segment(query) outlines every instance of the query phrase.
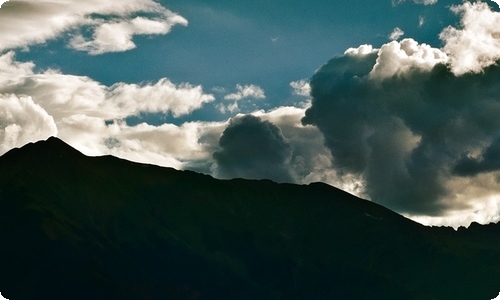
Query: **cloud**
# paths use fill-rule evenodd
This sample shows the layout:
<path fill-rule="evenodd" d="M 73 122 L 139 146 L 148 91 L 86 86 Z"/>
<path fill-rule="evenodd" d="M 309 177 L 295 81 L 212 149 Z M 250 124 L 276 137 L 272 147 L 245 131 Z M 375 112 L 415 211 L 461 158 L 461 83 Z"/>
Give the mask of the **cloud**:
<path fill-rule="evenodd" d="M 392 40 L 397 40 L 402 36 L 404 35 L 404 31 L 402 30 L 398 27 L 396 27 L 388 37 Z"/>
<path fill-rule="evenodd" d="M 481 154 L 477 157 L 471 157 L 466 154 L 459 160 L 453 168 L 453 173 L 459 176 L 474 176 L 483 173 L 498 171 L 500 170 L 500 138 L 496 138 L 490 145 L 483 149 Z"/>
<path fill-rule="evenodd" d="M 404 39 L 400 42 L 395 41 L 385 44 L 377 51 L 372 53 L 377 55 L 376 60 L 373 66 L 373 70 L 370 70 L 369 77 L 374 80 L 380 80 L 390 78 L 394 76 L 403 76 L 414 71 L 429 71 L 438 64 L 442 64 L 448 62 L 448 56 L 443 52 L 426 44 L 420 44 L 416 41 L 408 38 L 409 39 Z"/>
<path fill-rule="evenodd" d="M 27 143 L 47 138 L 57 134 L 57 128 L 53 118 L 41 107 L 35 103 L 31 97 L 21 97 L 11 94 L 0 94 L 0 155 L 15 147 L 19 147 Z"/>
<path fill-rule="evenodd" d="M 123 52 L 137 47 L 132 40 L 134 35 L 163 35 L 169 33 L 172 26 L 178 24 L 187 25 L 187 22 L 179 16 L 173 15 L 168 20 L 158 19 L 147 19 L 140 16 L 130 20 L 116 21 L 114 23 L 101 21 L 99 25 L 95 26 L 94 33 L 91 40 L 87 40 L 80 34 L 73 37 L 68 45 L 75 50 L 87 52 L 92 55 L 97 55 L 110 52 Z"/>
<path fill-rule="evenodd" d="M 204 94 L 201 86 L 196 86 L 186 83 L 176 85 L 164 77 L 156 83 L 143 85 L 119 83 L 115 84 L 107 89 L 107 95 L 103 105 L 104 109 L 109 107 L 109 111 L 115 111 L 119 114 L 115 117 L 135 115 L 141 112 L 149 112 L 153 113 L 158 112 L 171 112 L 174 117 L 186 115 L 199 108 L 204 104 L 213 101 L 215 98 L 210 94 Z"/>
<path fill-rule="evenodd" d="M 405 39 L 399 42 L 393 41 L 376 50 L 367 45 L 349 49 L 342 55 L 332 59 L 318 70 L 311 80 L 312 105 L 306 112 L 303 123 L 318 126 L 325 138 L 325 143 L 332 155 L 333 166 L 340 177 L 354 177 L 364 184 L 365 193 L 373 200 L 398 211 L 413 215 L 443 215 L 452 211 L 474 211 L 479 203 L 498 196 L 499 171 L 498 164 L 498 140 L 500 124 L 500 99 L 497 94 L 500 87 L 500 67 L 489 60 L 496 56 L 491 54 L 480 56 L 473 46 L 471 51 L 474 55 L 464 69 L 462 61 L 458 61 L 467 47 L 457 48 L 453 39 L 447 39 L 443 49 L 434 48 L 411 39 Z M 480 30 L 479 35 L 491 29 L 489 25 L 498 15 L 481 3 L 461 5 L 465 20 L 469 12 L 479 12 L 490 19 L 479 22 L 489 29 Z M 473 22 L 462 22 L 458 36 L 476 26 Z M 487 44 L 493 47 L 496 36 L 490 33 Z"/>
<path fill-rule="evenodd" d="M 7 93 L 27 95 L 32 97 L 36 103 L 43 107 L 47 112 L 58 120 L 76 113 L 108 119 L 120 119 L 135 115 L 141 112 L 158 113 L 170 113 L 175 117 L 188 114 L 205 104 L 214 100 L 213 94 L 204 94 L 201 86 L 194 86 L 187 83 L 175 84 L 165 78 L 159 80 L 155 83 L 138 84 L 117 83 L 111 86 L 105 86 L 88 77 L 63 74 L 55 70 L 47 70 L 41 73 L 33 73 L 34 63 L 22 63 L 15 61 L 13 51 L 0 56 L 0 93 Z"/>
<path fill-rule="evenodd" d="M 239 112 L 240 108 L 238 102 L 244 99 L 265 99 L 266 97 L 264 90 L 260 87 L 252 84 L 250 85 L 242 85 L 238 84 L 236 87 L 237 92 L 228 94 L 224 96 L 224 100 L 229 100 L 234 102 L 226 105 L 222 103 L 217 104 L 216 107 L 221 113 L 228 113 L 226 112 L 234 113 Z M 225 90 L 218 88 L 216 92 L 225 92 Z"/>
<path fill-rule="evenodd" d="M 432 5 L 436 4 L 439 1 L 437 0 L 411 0 L 409 1 L 416 3 L 414 4 Z M 392 0 L 393 7 L 394 6 L 395 6 L 407 1 L 408 0 Z"/>
<path fill-rule="evenodd" d="M 0 51 L 10 49 L 28 47 L 32 45 L 41 44 L 54 39 L 65 33 L 74 35 L 69 45 L 76 50 L 85 51 L 94 55 L 109 52 L 125 51 L 135 47 L 132 39 L 134 35 L 167 34 L 174 25 L 187 25 L 187 20 L 163 7 L 157 2 L 150 0 L 116 0 L 106 1 L 92 0 L 83 2 L 74 0 L 66 0 L 57 2 L 43 1 L 15 1 L 11 2 L 0 10 Z M 86 39 L 81 32 L 89 30 L 93 32 L 92 39 Z M 138 13 L 145 16 L 136 16 Z"/>
<path fill-rule="evenodd" d="M 292 176 L 286 167 L 291 158 L 291 148 L 283 136 L 279 128 L 268 121 L 264 121 L 257 117 L 250 115 L 246 115 L 232 119 L 229 125 L 224 131 L 219 141 L 220 150 L 213 153 L 213 157 L 217 164 L 216 176 L 222 178 L 237 178 L 260 179 L 265 178 L 280 182 L 293 182 Z"/>
<path fill-rule="evenodd" d="M 224 95 L 224 99 L 229 100 L 239 101 L 239 100 L 247 98 L 260 99 L 265 99 L 266 97 L 264 91 L 261 87 L 254 85 L 245 85 L 243 86 L 238 84 L 236 87 L 237 92 L 236 93 L 232 93 L 225 96 Z"/>
<path fill-rule="evenodd" d="M 34 72 L 35 64 L 28 62 L 17 62 L 12 51 L 0 56 L 0 147 L 0 154 L 13 147 L 21 146 L 28 142 L 46 138 L 52 135 L 57 135 L 88 155 L 112 154 L 136 161 L 154 163 L 159 165 L 183 168 L 185 160 L 211 159 L 211 152 L 204 151 L 204 144 L 199 141 L 207 129 L 221 127 L 219 134 L 223 131 L 220 123 L 207 124 L 201 123 L 186 123 L 180 126 L 169 124 L 154 126 L 143 124 L 128 126 L 122 119 L 145 112 L 154 113 L 171 113 L 175 118 L 187 114 L 214 100 L 213 95 L 204 93 L 202 87 L 188 84 L 175 84 L 164 78 L 154 83 L 137 84 L 117 83 L 111 86 L 106 86 L 88 77 L 63 74 L 51 69 L 41 72 Z"/>
<path fill-rule="evenodd" d="M 290 83 L 290 87 L 291 86 L 293 90 L 293 94 L 296 95 L 308 97 L 310 96 L 310 90 L 311 90 L 309 82 L 307 80 L 301 79 L 303 80 L 294 81 Z"/>
<path fill-rule="evenodd" d="M 500 57 L 500 13 L 491 10 L 487 4 L 483 2 L 476 2 L 474 3 L 466 2 L 460 5 L 452 6 L 452 11 L 461 16 L 460 28 L 448 26 L 441 32 L 440 37 L 445 44 L 443 50 L 450 55 L 451 65 L 452 69 L 455 74 L 463 74 L 469 72 L 480 72 L 486 67 L 496 64 Z"/>
<path fill-rule="evenodd" d="M 423 26 L 425 23 L 425 17 L 423 16 L 419 16 L 419 20 L 418 25 L 419 28 Z"/>
<path fill-rule="evenodd" d="M 252 115 L 269 122 L 279 127 L 288 144 L 292 148 L 292 153 L 290 161 L 287 165 L 288 172 L 292 175 L 296 182 L 304 183 L 319 182 L 325 182 L 357 195 L 361 195 L 362 191 L 362 182 L 353 176 L 346 176 L 340 177 L 332 167 L 332 157 L 330 152 L 324 143 L 324 138 L 317 126 L 304 125 L 300 122 L 310 104 L 309 102 L 305 107 L 295 107 L 289 106 L 279 107 L 266 112 L 262 110 L 253 112 Z"/>

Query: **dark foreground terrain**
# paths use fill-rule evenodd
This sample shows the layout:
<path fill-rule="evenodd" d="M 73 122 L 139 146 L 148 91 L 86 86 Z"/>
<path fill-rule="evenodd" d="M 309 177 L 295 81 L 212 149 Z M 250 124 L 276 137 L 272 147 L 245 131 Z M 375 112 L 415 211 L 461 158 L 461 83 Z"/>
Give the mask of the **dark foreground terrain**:
<path fill-rule="evenodd" d="M 318 183 L 307 185 L 277 184 L 269 181 L 233 180 L 223 181 L 191 172 L 134 163 L 113 157 L 86 157 L 55 137 L 7 152 L 0 159 L 0 293 L 10 300 L 33 299 L 338 299 L 417 299 L 490 300 L 500 293 L 500 225 L 473 225 L 467 229 L 433 228 L 420 225 L 374 203 L 360 199 L 333 187 Z"/>

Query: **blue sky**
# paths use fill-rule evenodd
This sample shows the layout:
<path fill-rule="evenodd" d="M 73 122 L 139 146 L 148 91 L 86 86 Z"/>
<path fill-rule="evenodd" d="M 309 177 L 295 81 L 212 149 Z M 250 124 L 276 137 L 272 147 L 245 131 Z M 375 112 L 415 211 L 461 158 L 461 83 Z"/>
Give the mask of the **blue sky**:
<path fill-rule="evenodd" d="M 186 18 L 189 22 L 188 27 L 176 26 L 169 34 L 157 36 L 140 36 L 133 38 L 138 47 L 130 51 L 93 56 L 66 49 L 64 36 L 39 46 L 32 47 L 31 51 L 17 54 L 18 60 L 33 60 L 40 69 L 55 68 L 65 73 L 88 76 L 107 85 L 119 82 L 130 82 L 155 81 L 165 76 L 176 83 L 185 82 L 200 84 L 208 90 L 214 87 L 222 87 L 230 91 L 238 84 L 256 84 L 266 91 L 266 103 L 259 103 L 265 108 L 293 103 L 289 82 L 297 80 L 310 78 L 318 68 L 332 57 L 343 53 L 347 48 L 365 44 L 379 46 L 389 41 L 388 35 L 398 26 L 410 37 L 422 42 L 437 46 L 441 43 L 437 37 L 444 25 L 455 23 L 458 18 L 446 8 L 458 1 L 441 1 L 433 5 L 416 4 L 409 1 L 395 5 L 389 0 L 368 3 L 364 1 L 316 1 L 314 5 L 301 1 L 259 1 L 247 2 L 221 1 L 162 1 L 162 5 Z M 219 115 L 208 108 L 206 113 L 197 112 L 198 116 L 213 120 L 222 120 L 229 115 Z M 420 17 L 425 23 L 419 27 Z M 145 119 L 150 123 L 158 121 Z"/>
<path fill-rule="evenodd" d="M 500 111 L 500 101 L 497 97 L 496 67 L 500 57 L 500 15 L 498 6 L 491 1 L 408 0 L 346 1 L 317 1 L 313 2 L 276 0 L 234 1 L 164 1 L 142 0 L 75 1 L 9 0 L 0 10 L 0 154 L 23 144 L 56 135 L 88 155 L 110 154 L 136 161 L 198 171 L 220 178 L 267 178 L 281 182 L 305 183 L 323 181 L 379 203 L 426 224 L 465 225 L 473 221 L 485 223 L 500 220 L 500 196 L 497 191 L 500 183 L 500 125 L 493 116 Z"/>

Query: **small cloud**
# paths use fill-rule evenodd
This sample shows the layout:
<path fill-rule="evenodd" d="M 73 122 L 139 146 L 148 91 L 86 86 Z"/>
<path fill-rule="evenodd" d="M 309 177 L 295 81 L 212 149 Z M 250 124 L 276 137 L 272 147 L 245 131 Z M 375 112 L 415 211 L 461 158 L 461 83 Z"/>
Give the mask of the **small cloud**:
<path fill-rule="evenodd" d="M 224 97 L 224 99 L 238 101 L 245 98 L 264 99 L 266 98 L 264 91 L 261 87 L 252 84 L 250 85 L 245 85 L 243 86 L 239 84 L 236 86 L 237 92 L 235 93 L 229 94 Z"/>
<path fill-rule="evenodd" d="M 93 35 L 91 40 L 87 40 L 80 34 L 76 35 L 70 40 L 69 47 L 75 50 L 88 52 L 91 55 L 98 55 L 113 52 L 122 52 L 136 48 L 133 38 L 136 35 L 164 35 L 170 32 L 172 26 L 178 24 L 187 25 L 187 20 L 175 14 L 171 14 L 163 18 L 153 19 L 149 19 L 141 17 L 137 17 L 131 20 L 122 20 L 110 23 L 97 20 Z"/>
<path fill-rule="evenodd" d="M 389 39 L 393 40 L 397 40 L 402 36 L 404 35 L 404 31 L 402 30 L 398 27 L 396 27 L 389 36 Z"/>
<path fill-rule="evenodd" d="M 310 85 L 308 81 L 303 79 L 303 80 L 294 81 L 290 83 L 291 88 L 292 87 L 294 95 L 305 96 L 307 97 L 310 96 L 311 89 Z"/>
<path fill-rule="evenodd" d="M 239 112 L 240 110 L 239 106 L 237 101 L 234 101 L 234 102 L 227 105 L 225 105 L 221 103 L 217 104 L 216 107 L 219 111 L 220 113 L 224 114 L 228 113 L 232 113 Z"/>
<path fill-rule="evenodd" d="M 215 93 L 225 93 L 226 91 L 224 87 L 216 86 L 212 88 L 211 91 L 213 91 Z"/>
<path fill-rule="evenodd" d="M 415 3 L 415 4 L 432 5 L 437 3 L 437 0 L 412 0 L 410 1 Z M 406 0 L 392 0 L 392 5 L 395 6 L 396 6 L 402 3 L 408 1 Z"/>
<path fill-rule="evenodd" d="M 421 16 L 419 16 L 419 20 L 418 25 L 419 28 L 423 26 L 425 23 L 425 17 Z"/>
<path fill-rule="evenodd" d="M 270 179 L 278 182 L 294 182 L 293 177 L 288 168 L 292 155 L 292 148 L 283 135 L 279 127 L 268 121 L 266 121 L 252 115 L 246 115 L 233 118 L 229 125 L 222 134 L 219 140 L 219 150 L 213 153 L 213 157 L 217 164 L 217 168 L 216 172 L 218 177 L 223 178 Z"/>

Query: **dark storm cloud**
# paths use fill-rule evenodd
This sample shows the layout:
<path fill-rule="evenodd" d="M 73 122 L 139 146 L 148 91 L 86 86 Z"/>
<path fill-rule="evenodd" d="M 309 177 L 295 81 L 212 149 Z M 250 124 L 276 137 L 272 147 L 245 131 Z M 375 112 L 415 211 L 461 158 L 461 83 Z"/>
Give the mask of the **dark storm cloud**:
<path fill-rule="evenodd" d="M 292 152 L 291 148 L 286 141 L 279 128 L 270 122 L 261 120 L 260 118 L 250 115 L 244 115 L 246 116 L 234 118 L 229 125 L 224 131 L 219 141 L 220 150 L 212 154 L 217 164 L 217 176 L 223 178 L 270 179 L 279 182 L 292 182 L 293 179 L 286 167 L 291 158 Z"/>
<path fill-rule="evenodd" d="M 364 178 L 366 191 L 371 199 L 401 212 L 421 214 L 439 214 L 455 204 L 441 200 L 454 196 L 446 184 L 453 176 L 453 166 L 456 173 L 465 172 L 471 175 L 484 171 L 497 169 L 499 160 L 498 140 L 492 144 L 493 139 L 500 133 L 500 66 L 494 65 L 483 69 L 481 73 L 469 73 L 457 75 L 451 71 L 440 51 L 408 39 L 401 42 L 392 42 L 377 50 L 368 51 L 359 49 L 335 58 L 319 69 L 311 80 L 312 96 L 312 105 L 306 112 L 303 123 L 317 125 L 325 137 L 325 143 L 332 153 L 334 164 L 340 175 L 354 174 Z M 482 161 L 464 160 L 463 155 L 477 151 L 483 152 Z M 483 145 L 493 145 L 486 149 Z"/>
<path fill-rule="evenodd" d="M 500 138 L 497 138 L 490 146 L 486 148 L 479 158 L 471 158 L 466 155 L 461 159 L 457 163 L 453 170 L 456 175 L 463 176 L 474 176 L 481 173 L 496 171 L 500 170 Z"/>

